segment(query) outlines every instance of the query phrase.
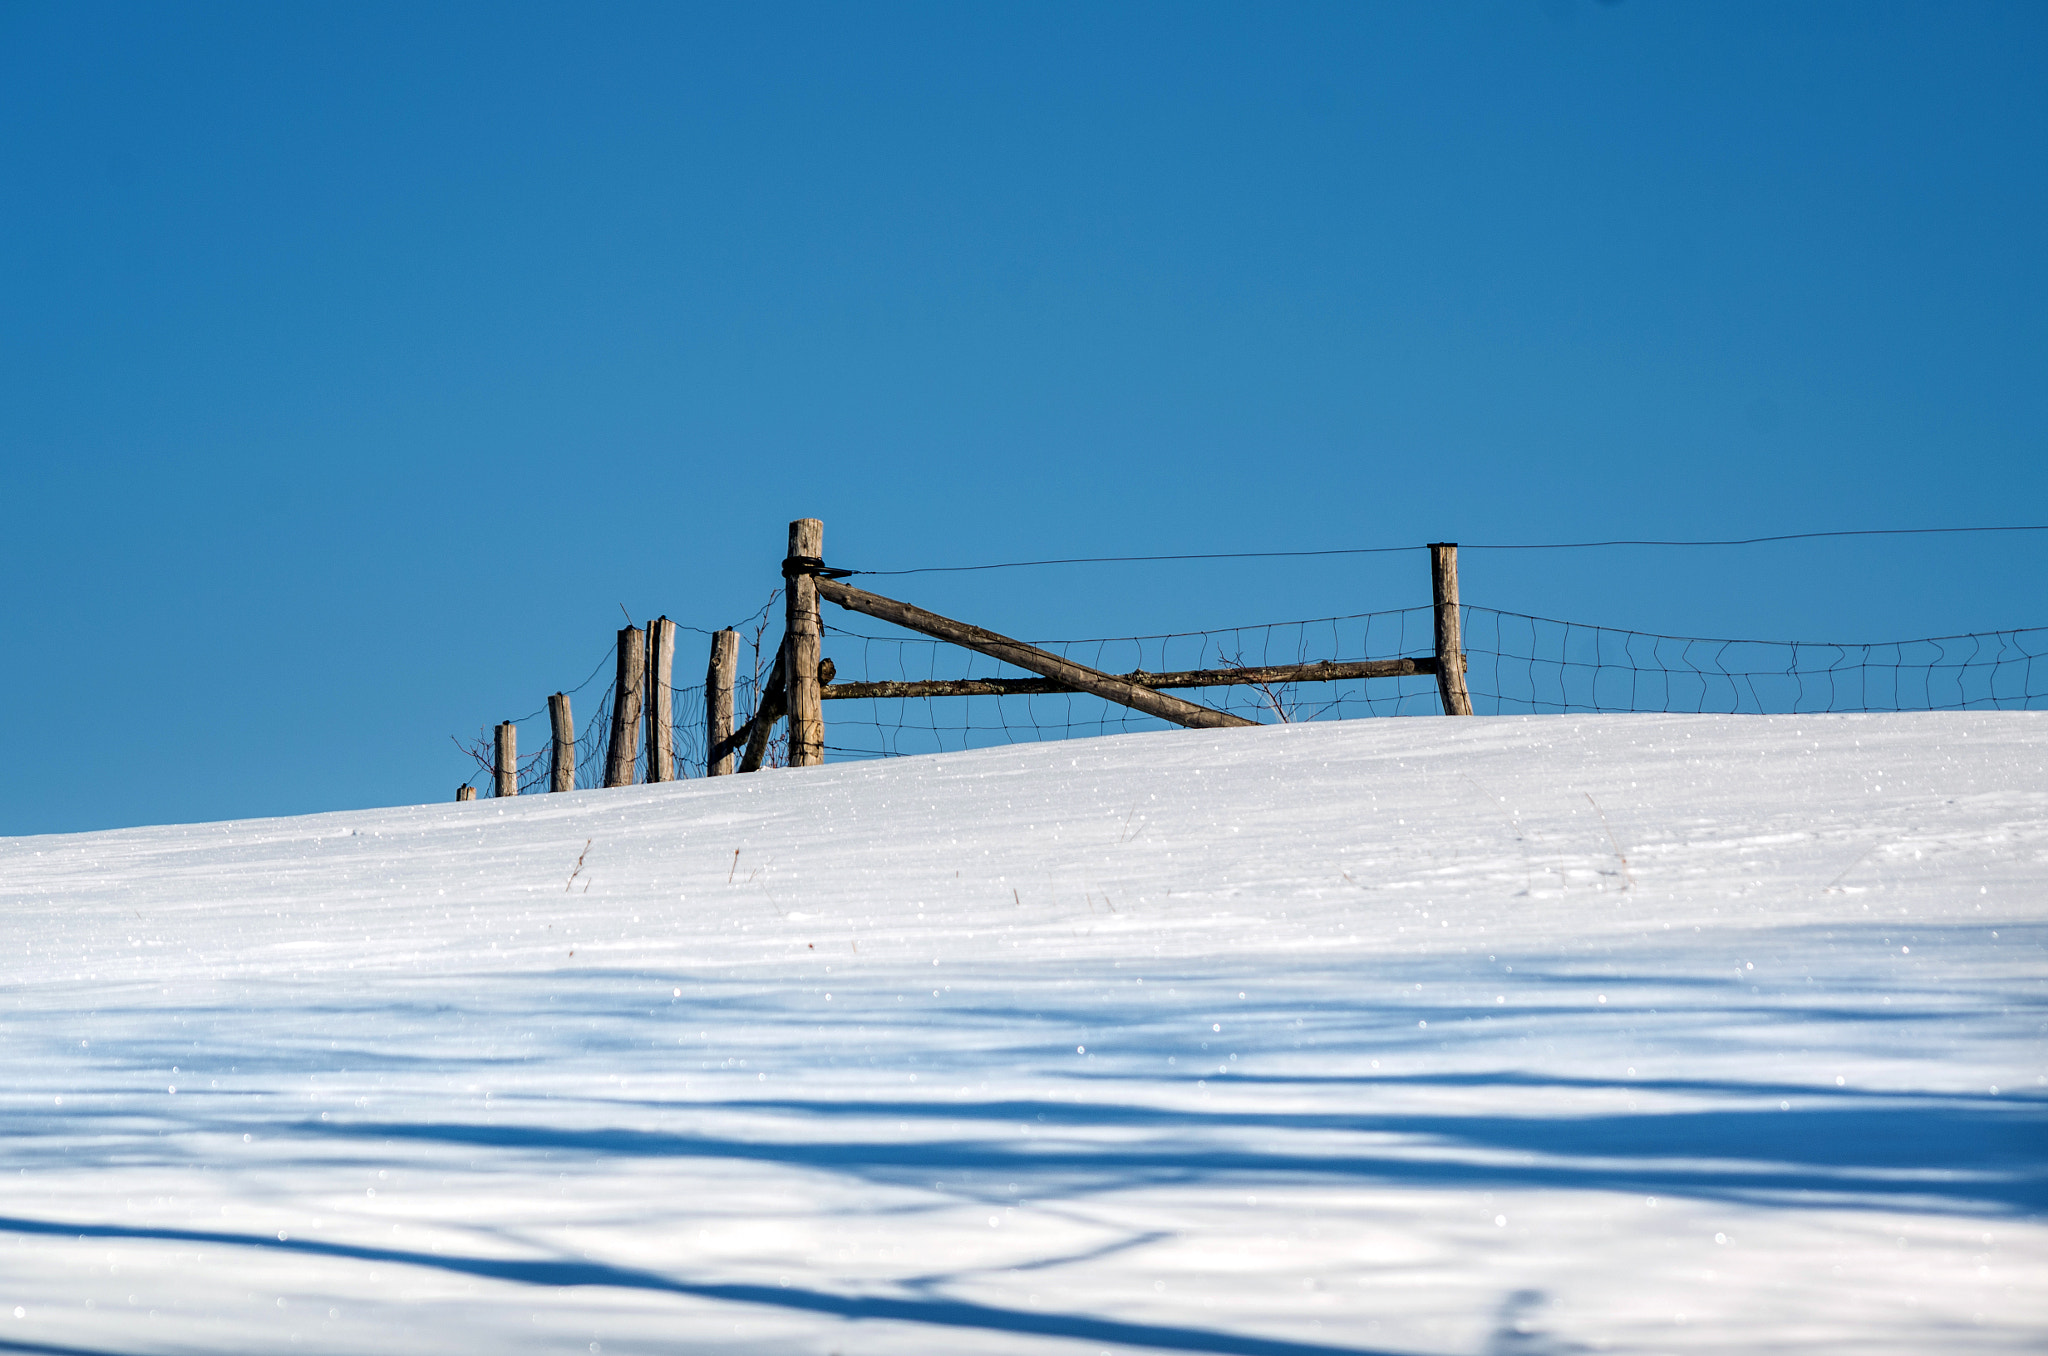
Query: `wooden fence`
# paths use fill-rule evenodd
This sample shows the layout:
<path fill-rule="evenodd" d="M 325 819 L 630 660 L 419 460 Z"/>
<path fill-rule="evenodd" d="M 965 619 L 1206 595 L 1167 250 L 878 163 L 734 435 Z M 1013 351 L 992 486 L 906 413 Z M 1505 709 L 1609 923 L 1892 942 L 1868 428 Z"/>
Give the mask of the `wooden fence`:
<path fill-rule="evenodd" d="M 1444 714 L 1472 715 L 1462 653 L 1456 544 L 1430 545 L 1435 652 L 1398 658 L 1112 674 L 1009 637 L 856 587 L 823 560 L 823 522 L 813 518 L 791 522 L 783 561 L 784 633 L 750 719 L 735 727 L 735 692 L 739 678 L 740 635 L 731 629 L 713 632 L 704 695 L 704 772 L 708 777 L 758 771 L 764 764 L 777 726 L 787 724 L 787 764 L 812 767 L 825 761 L 825 702 L 837 699 L 926 699 L 942 697 L 1085 693 L 1188 729 L 1256 725 L 1250 719 L 1168 694 L 1169 690 L 1435 676 Z M 675 769 L 674 714 L 670 709 L 676 625 L 665 617 L 618 630 L 612 710 L 602 785 L 623 787 L 641 780 L 637 759 L 644 751 L 647 781 L 669 780 Z M 823 656 L 822 602 L 997 659 L 1036 677 L 835 683 L 834 663 Z M 577 743 L 568 694 L 550 696 L 549 791 L 574 789 Z M 509 721 L 498 725 L 491 759 L 495 795 L 518 795 L 517 726 Z M 457 799 L 473 799 L 475 789 L 465 784 Z"/>

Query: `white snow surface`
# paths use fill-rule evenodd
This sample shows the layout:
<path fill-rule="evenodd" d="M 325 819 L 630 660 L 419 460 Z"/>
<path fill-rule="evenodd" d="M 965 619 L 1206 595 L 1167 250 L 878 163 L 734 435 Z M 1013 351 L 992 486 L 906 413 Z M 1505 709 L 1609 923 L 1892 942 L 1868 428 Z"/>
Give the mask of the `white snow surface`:
<path fill-rule="evenodd" d="M 1986 713 L 1881 716 L 1424 718 L 1125 736 L 618 790 L 0 841 L 0 1352 L 1118 1353 L 2020 1352 L 2048 1346 L 2048 926 L 2048 715 Z"/>

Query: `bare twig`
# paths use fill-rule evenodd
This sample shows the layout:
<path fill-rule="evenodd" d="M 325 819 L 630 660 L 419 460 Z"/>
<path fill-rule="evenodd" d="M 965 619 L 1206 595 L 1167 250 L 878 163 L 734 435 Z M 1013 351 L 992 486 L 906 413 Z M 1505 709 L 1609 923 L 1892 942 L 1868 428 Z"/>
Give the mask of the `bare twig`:
<path fill-rule="evenodd" d="M 1619 847 L 1618 841 L 1604 812 L 1594 799 L 1590 793 L 1584 793 L 1589 802 L 1595 809 L 1605 827 L 1615 854 L 1622 867 L 1625 883 L 1624 889 L 1632 888 L 1634 883 L 1628 860 Z"/>
<path fill-rule="evenodd" d="M 1834 892 L 1849 872 L 1864 861 L 1877 850 L 1878 844 L 1874 843 L 1867 847 L 1860 853 L 1834 878 L 1823 888 L 1823 893 Z"/>
<path fill-rule="evenodd" d="M 486 726 L 480 730 L 478 741 L 473 745 L 464 744 L 456 736 L 450 735 L 451 741 L 465 754 L 474 760 L 483 773 L 492 775 L 495 771 L 494 758 L 494 746 L 489 731 Z"/>
<path fill-rule="evenodd" d="M 1293 723 L 1300 714 L 1300 705 L 1288 688 L 1268 681 L 1251 684 L 1254 692 L 1258 694 L 1267 708 L 1271 710 L 1280 723 Z M 1237 669 L 1255 667 L 1244 662 L 1241 651 L 1235 655 L 1219 656 L 1222 667 Z"/>

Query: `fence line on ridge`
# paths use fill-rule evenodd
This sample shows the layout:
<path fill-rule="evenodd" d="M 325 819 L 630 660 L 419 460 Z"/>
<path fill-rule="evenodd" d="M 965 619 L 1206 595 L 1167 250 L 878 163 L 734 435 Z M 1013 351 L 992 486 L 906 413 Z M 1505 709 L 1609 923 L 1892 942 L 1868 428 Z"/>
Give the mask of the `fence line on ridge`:
<path fill-rule="evenodd" d="M 1146 635 L 1039 640 L 996 655 L 1023 654 L 1033 670 L 951 639 L 864 617 L 853 627 L 818 618 L 824 760 L 874 759 L 1173 727 L 1174 722 L 1062 679 L 1068 670 L 1118 685 L 1164 686 L 1230 723 L 1278 723 L 1439 714 L 1452 706 L 1449 654 L 1474 714 L 1664 712 L 1759 714 L 2048 708 L 2048 626 L 1872 643 L 1781 642 L 1673 636 L 1499 610 L 1458 600 L 1454 548 L 1433 548 L 1450 566 L 1449 593 L 1428 604 L 1338 616 Z M 734 729 L 745 734 L 759 716 L 780 717 L 780 654 L 767 634 L 778 602 L 791 603 L 780 587 L 740 631 L 741 664 L 732 676 Z M 635 762 L 634 782 L 705 776 L 709 759 L 705 683 L 671 681 L 673 775 L 652 779 L 644 757 Z M 604 786 L 618 680 L 613 675 L 578 722 L 572 754 L 577 791 Z M 515 722 L 517 794 L 547 790 L 554 766 L 546 707 Z M 469 782 L 492 785 L 492 742 L 487 730 L 466 751 L 481 770 Z M 789 760 L 786 726 L 776 723 L 760 765 L 778 767 Z M 791 556 L 797 572 L 838 576 L 814 558 Z M 570 695 L 587 692 L 617 654 L 616 646 Z M 679 647 L 678 672 L 699 673 L 693 647 Z M 879 598 L 834 584 L 812 596 Z M 976 629 L 935 617 L 973 642 Z"/>

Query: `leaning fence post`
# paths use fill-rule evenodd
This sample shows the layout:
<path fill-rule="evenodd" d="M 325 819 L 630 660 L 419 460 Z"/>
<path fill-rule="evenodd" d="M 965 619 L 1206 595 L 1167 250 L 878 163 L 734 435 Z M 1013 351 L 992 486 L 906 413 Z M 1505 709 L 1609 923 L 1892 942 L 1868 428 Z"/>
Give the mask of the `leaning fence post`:
<path fill-rule="evenodd" d="M 734 696 L 740 636 L 736 630 L 724 629 L 713 634 L 706 683 L 705 744 L 707 761 L 705 772 L 707 776 L 729 775 L 733 769 L 733 755 L 729 749 L 720 757 L 717 750 L 731 738 L 733 731 Z"/>
<path fill-rule="evenodd" d="M 644 669 L 643 631 L 629 625 L 618 632 L 616 671 L 611 728 L 604 784 L 606 788 L 632 785 L 635 779 L 636 749 L 640 731 L 641 692 Z"/>
<path fill-rule="evenodd" d="M 674 734 L 672 703 L 672 670 L 676 631 L 675 623 L 663 616 L 648 625 L 648 660 L 646 714 L 647 781 L 651 783 L 675 779 Z"/>
<path fill-rule="evenodd" d="M 1444 713 L 1448 715 L 1472 715 L 1473 711 L 1466 682 L 1462 648 L 1456 546 L 1453 542 L 1430 544 L 1435 623 L 1435 640 L 1438 682 Z"/>
<path fill-rule="evenodd" d="M 789 765 L 795 768 L 823 764 L 823 721 L 818 668 L 821 655 L 821 626 L 814 570 L 822 563 L 822 520 L 801 518 L 790 523 L 784 572 L 787 580 L 786 603 L 785 695 L 788 705 Z"/>
<path fill-rule="evenodd" d="M 550 792 L 573 791 L 576 768 L 576 744 L 570 699 L 566 694 L 558 692 L 549 697 L 548 702 L 552 733 Z"/>
<path fill-rule="evenodd" d="M 745 728 L 748 736 L 736 770 L 740 774 L 759 771 L 764 762 L 774 727 L 786 714 L 784 683 L 788 638 L 786 634 L 776 652 L 769 676 L 758 692 L 755 712 Z"/>
<path fill-rule="evenodd" d="M 518 792 L 517 742 L 517 727 L 511 722 L 502 722 L 496 726 L 494 765 L 494 795 L 498 797 L 516 796 Z"/>
<path fill-rule="evenodd" d="M 458 803 L 475 801 L 476 797 L 475 786 L 467 784 L 459 785 L 455 798 Z"/>

